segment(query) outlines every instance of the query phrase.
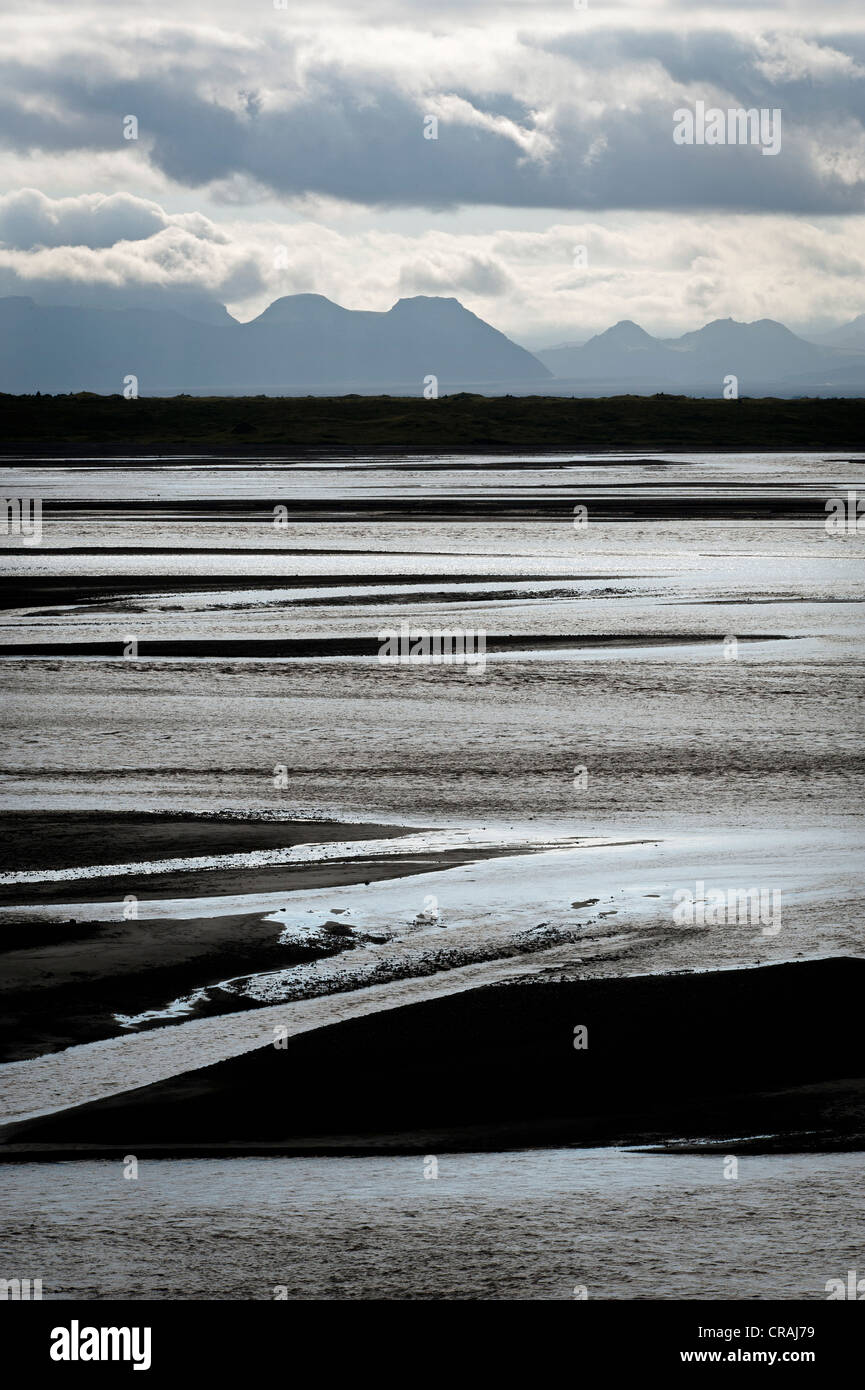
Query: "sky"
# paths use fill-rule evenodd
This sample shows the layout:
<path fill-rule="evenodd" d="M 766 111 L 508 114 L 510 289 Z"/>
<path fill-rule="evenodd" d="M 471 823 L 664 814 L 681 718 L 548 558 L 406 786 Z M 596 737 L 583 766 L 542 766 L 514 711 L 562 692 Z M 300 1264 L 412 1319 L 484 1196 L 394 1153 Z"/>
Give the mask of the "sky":
<path fill-rule="evenodd" d="M 636 6 L 605 0 L 400 0 L 317 0 L 173 0 L 0 0 L 0 294 L 30 294 L 43 303 L 174 306 L 194 312 L 213 299 L 246 321 L 281 295 L 314 291 L 350 308 L 386 310 L 403 295 L 451 295 L 529 348 L 583 339 L 625 317 L 662 336 L 689 331 L 714 318 L 777 318 L 800 332 L 817 332 L 865 312 L 865 5 L 862 0 L 713 4 L 650 0 Z M 780 150 L 767 156 L 759 145 L 676 143 L 674 112 L 708 107 L 780 111 Z"/>

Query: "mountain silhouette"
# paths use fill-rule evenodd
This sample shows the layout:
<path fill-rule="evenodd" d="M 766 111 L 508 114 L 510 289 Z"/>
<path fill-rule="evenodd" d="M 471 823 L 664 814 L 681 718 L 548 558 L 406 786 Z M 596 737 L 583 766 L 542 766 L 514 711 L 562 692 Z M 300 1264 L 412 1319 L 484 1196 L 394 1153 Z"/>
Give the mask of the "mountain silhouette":
<path fill-rule="evenodd" d="M 672 379 L 676 364 L 660 343 L 634 322 L 624 319 L 582 345 L 566 345 L 538 352 L 536 356 L 558 377 L 592 380 L 619 379 L 625 384 L 638 378 Z"/>
<path fill-rule="evenodd" d="M 433 376 L 441 393 L 469 389 L 487 393 L 600 395 L 663 392 L 720 396 L 727 377 L 736 376 L 741 395 L 865 395 L 865 314 L 816 343 L 807 341 L 776 321 L 764 319 L 747 324 L 723 318 L 675 338 L 655 338 L 633 321 L 623 320 L 585 342 L 553 347 L 531 354 L 467 309 L 455 298 L 419 296 L 401 299 L 386 312 L 349 310 L 316 293 L 280 297 L 249 323 L 239 323 L 219 305 L 177 300 L 179 308 L 131 306 L 123 308 L 39 304 L 27 297 L 0 298 L 0 393 L 122 392 L 129 377 L 135 377 L 140 394 L 342 394 L 353 392 L 419 395 Z"/>
<path fill-rule="evenodd" d="M 719 391 L 726 376 L 736 376 L 743 394 L 767 393 L 769 387 L 786 386 L 786 394 L 852 387 L 858 395 L 865 393 L 865 350 L 857 352 L 853 333 L 850 342 L 838 347 L 808 342 L 781 324 L 768 318 L 745 324 L 729 318 L 710 322 L 697 330 L 669 339 L 654 338 L 632 321 L 624 321 L 578 345 L 564 345 L 538 351 L 535 355 L 561 380 L 596 383 L 600 393 L 631 390 L 644 393 L 654 390 Z"/>
<path fill-rule="evenodd" d="M 141 394 L 168 394 L 186 391 L 277 392 L 302 388 L 338 391 L 369 388 L 419 393 L 428 377 L 435 376 L 441 388 L 544 382 L 551 374 L 537 359 L 451 298 L 419 297 L 401 300 L 386 312 L 350 311 L 317 294 L 301 294 L 278 299 L 252 322 L 207 322 L 165 309 L 107 309 L 40 305 L 25 297 L 0 299 L 0 390 L 12 393 L 89 391 L 119 394 L 128 375 L 136 376 Z"/>
<path fill-rule="evenodd" d="M 819 336 L 817 341 L 834 346 L 861 351 L 865 351 L 865 313 L 862 313 L 849 322 Z"/>

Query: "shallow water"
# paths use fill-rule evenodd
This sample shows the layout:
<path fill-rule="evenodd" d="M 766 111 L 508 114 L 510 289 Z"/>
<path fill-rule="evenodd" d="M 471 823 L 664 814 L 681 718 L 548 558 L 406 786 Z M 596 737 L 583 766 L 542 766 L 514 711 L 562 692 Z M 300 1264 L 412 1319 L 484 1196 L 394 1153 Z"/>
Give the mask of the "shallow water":
<path fill-rule="evenodd" d="M 348 861 L 370 850 L 351 842 L 357 821 L 414 826 L 414 859 L 400 878 L 324 889 L 255 883 L 256 856 L 181 866 L 168 890 L 152 862 L 127 865 L 145 919 L 184 925 L 196 917 L 256 911 L 288 942 L 339 910 L 342 920 L 388 940 L 312 965 L 202 981 L 188 1008 L 170 987 L 147 1019 L 123 1017 L 109 1039 L 0 1069 L 9 1112 L 52 1109 L 236 1054 L 269 1040 L 273 1023 L 327 1023 L 358 1007 L 378 1008 L 535 969 L 575 977 L 723 967 L 863 950 L 861 742 L 865 654 L 865 533 L 826 534 L 825 499 L 864 485 L 862 454 L 574 455 L 321 459 L 314 465 L 201 460 L 95 469 L 58 459 L 42 473 L 16 463 L 0 474 L 5 493 L 43 496 L 43 545 L 4 551 L 0 574 L 59 582 L 0 614 L 0 643 L 43 642 L 140 640 L 363 638 L 392 627 L 458 628 L 517 638 L 517 650 L 489 655 L 484 669 L 382 666 L 375 657 L 118 659 L 22 658 L 0 660 L 4 757 L 0 809 L 188 810 L 345 821 L 345 841 L 290 852 L 285 863 Z M 823 1298 L 825 1281 L 865 1263 L 850 1234 L 862 1205 L 857 1156 L 743 1158 L 738 1181 L 724 1180 L 720 1158 L 564 1151 L 440 1157 L 439 1179 L 425 1181 L 421 1159 L 315 1159 L 149 1162 L 128 1182 L 118 1164 L 22 1165 L 3 1169 L 10 1277 L 43 1277 L 47 1296 L 271 1298 L 277 1284 L 297 1298 L 571 1298 L 576 1283 L 605 1298 Z M 700 879 L 711 889 L 778 888 L 782 927 L 681 928 L 671 919 L 674 892 Z M 54 916 L 117 922 L 124 890 L 94 871 L 68 872 L 51 885 Z M 443 846 L 522 851 L 448 868 L 435 863 Z M 264 1008 L 219 1016 L 219 998 L 231 991 Z M 32 880 L 20 879 L 17 906 L 45 908 Z M 313 505 L 283 528 L 274 526 L 274 506 Z M 296 1001 L 298 992 L 331 988 L 337 971 L 344 994 Z M 35 914 L 22 912 L 2 930 L 27 933 Z M 584 531 L 568 518 L 578 502 L 590 508 Z M 669 514 L 653 517 L 644 504 L 664 497 Z M 748 512 L 751 497 L 770 498 L 771 510 Z M 431 497 L 443 500 L 440 517 L 421 514 Z"/>
<path fill-rule="evenodd" d="M 739 1159 L 737 1178 L 725 1178 L 725 1156 L 654 1156 L 617 1151 L 560 1149 L 418 1157 L 140 1161 L 137 1179 L 125 1179 L 120 1161 L 6 1166 L 0 1200 L 5 1276 L 42 1278 L 44 1298 L 269 1300 L 278 1297 L 338 1300 L 572 1300 L 579 1284 L 591 1299 L 824 1300 L 826 1281 L 865 1265 L 861 1231 L 865 1208 L 859 1155 L 752 1157 Z"/>

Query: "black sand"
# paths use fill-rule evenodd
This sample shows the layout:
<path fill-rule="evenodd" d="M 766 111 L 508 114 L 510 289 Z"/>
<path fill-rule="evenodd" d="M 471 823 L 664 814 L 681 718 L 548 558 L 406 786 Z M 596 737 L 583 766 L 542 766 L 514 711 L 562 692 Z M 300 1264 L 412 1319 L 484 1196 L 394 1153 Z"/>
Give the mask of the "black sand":
<path fill-rule="evenodd" d="M 334 889 L 333 912 L 339 915 L 341 887 L 428 872 L 517 852 L 514 847 L 470 847 L 424 853 L 362 854 L 342 860 L 139 874 L 132 871 L 100 878 L 0 885 L 0 1063 L 23 1060 L 74 1045 L 116 1036 L 122 1031 L 114 1015 L 136 1016 L 237 977 L 293 967 L 326 956 L 347 953 L 366 943 L 363 933 L 326 931 L 330 911 L 309 915 L 309 926 L 320 930 L 310 943 L 280 943 L 281 925 L 266 918 L 274 908 L 210 916 L 205 903 L 197 916 L 162 920 L 148 917 L 150 900 L 284 892 L 319 889 Z M 158 860 L 163 856 L 198 856 L 325 842 L 397 839 L 417 832 L 413 827 L 321 821 L 263 821 L 216 816 L 67 812 L 12 812 L 0 815 L 3 869 L 31 869 Z M 70 916 L 63 921 L 35 913 L 22 919 L 9 914 L 16 905 L 70 904 Z M 218 1003 L 199 1002 L 195 1015 L 251 1008 L 249 998 L 218 993 Z M 116 909 L 108 920 L 92 920 L 76 904 L 109 903 Z M 137 898 L 136 916 L 123 916 L 127 894 Z M 150 1021 L 146 1026 L 168 1026 L 165 1019 Z"/>
<path fill-rule="evenodd" d="M 860 1025 L 865 960 L 836 958 L 752 969 L 562 983 L 528 982 L 491 986 L 339 1023 L 198 1071 L 4 1130 L 0 1157 L 8 1159 L 137 1154 L 419 1152 L 567 1143 L 578 1145 L 716 1140 L 734 1150 L 739 1139 L 754 1148 L 792 1151 L 865 1147 L 865 1042 Z M 574 1029 L 586 1026 L 588 1047 L 575 1049 Z"/>
<path fill-rule="evenodd" d="M 124 656 L 124 640 L 0 644 L 0 659 L 72 657 L 107 658 L 123 661 L 153 658 L 197 659 L 311 659 L 348 656 L 379 657 L 382 644 L 378 637 L 322 637 L 294 639 L 236 638 L 173 639 L 167 638 L 140 639 L 134 658 Z M 725 634 L 685 633 L 668 632 L 570 635 L 528 634 L 519 636 L 484 633 L 484 649 L 487 653 L 541 650 L 572 650 L 604 648 L 635 648 L 683 645 L 724 645 Z M 795 635 L 753 633 L 738 639 L 741 643 L 797 639 Z M 450 668 L 464 666 L 469 673 L 477 662 L 473 658 L 444 664 Z M 389 621 L 386 631 L 399 631 Z"/>
<path fill-rule="evenodd" d="M 335 821 L 243 817 L 176 812 L 66 811 L 20 810 L 0 812 L 0 871 L 34 871 L 42 869 L 155 860 L 164 857 L 188 857 L 273 849 L 303 844 L 391 838 L 416 832 L 403 826 Z"/>

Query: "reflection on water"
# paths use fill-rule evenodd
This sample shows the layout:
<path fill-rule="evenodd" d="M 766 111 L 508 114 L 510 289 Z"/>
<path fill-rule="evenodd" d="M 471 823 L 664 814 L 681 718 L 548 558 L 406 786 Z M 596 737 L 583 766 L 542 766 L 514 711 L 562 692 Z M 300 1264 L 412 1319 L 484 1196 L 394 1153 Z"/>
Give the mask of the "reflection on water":
<path fill-rule="evenodd" d="M 864 1264 L 860 1232 L 865 1210 L 859 1155 L 742 1157 L 734 1180 L 723 1156 L 649 1156 L 615 1150 L 564 1150 L 379 1158 L 139 1161 L 137 1178 L 126 1180 L 121 1161 L 12 1166 L 3 1170 L 2 1243 L 9 1272 L 43 1278 L 45 1298 L 270 1300 L 283 1290 L 289 1299 L 570 1300 L 580 1284 L 591 1299 L 759 1300 L 826 1299 L 826 1282 Z"/>
<path fill-rule="evenodd" d="M 153 862 L 135 883 L 143 914 L 188 932 L 197 916 L 259 912 L 288 940 L 338 913 L 359 932 L 349 971 L 344 958 L 234 979 L 211 969 L 198 990 L 171 988 L 136 1026 L 171 1017 L 163 1031 L 135 1032 L 3 1069 L 12 1109 L 51 1108 L 243 1052 L 272 1021 L 267 1009 L 183 1021 L 217 990 L 327 1022 L 341 997 L 294 998 L 340 970 L 344 1002 L 375 979 L 420 998 L 436 951 L 435 988 L 454 988 L 448 969 L 498 974 L 516 964 L 597 974 L 714 967 L 861 949 L 861 719 L 865 534 L 828 535 L 823 501 L 859 485 L 863 456 L 817 454 L 320 459 L 313 463 L 189 458 L 174 466 L 12 465 L 1 477 L 6 494 L 41 492 L 44 544 L 2 556 L 2 575 L 36 585 L 0 613 L 1 643 L 117 641 L 118 659 L 0 661 L 7 743 L 0 808 L 216 812 L 346 821 L 346 833 L 326 848 L 182 860 L 160 886 Z M 558 1151 L 436 1157 L 438 1177 L 426 1177 L 423 1158 L 147 1162 L 127 1181 L 119 1162 L 12 1166 L 3 1170 L 6 1276 L 42 1278 L 47 1297 L 272 1299 L 278 1287 L 292 1299 L 570 1299 L 579 1284 L 595 1299 L 822 1299 L 827 1281 L 865 1264 L 852 1236 L 863 1202 L 858 1156 L 742 1158 L 737 1180 L 725 1180 L 722 1157 Z M 405 621 L 429 631 L 456 628 L 518 639 L 518 650 L 489 656 L 482 678 L 461 668 L 384 667 L 373 658 L 119 660 L 126 638 L 366 638 Z M 770 939 L 751 930 L 680 931 L 668 911 L 674 889 L 699 881 L 714 888 L 776 885 L 784 896 L 783 932 Z M 378 850 L 412 858 L 389 882 L 257 880 L 254 874 L 371 852 L 346 845 L 357 821 L 414 826 L 418 835 Z M 43 848 L 42 864 L 73 866 L 52 884 L 21 881 L 22 903 L 51 893 L 65 916 L 107 921 L 122 892 Z M 525 849 L 518 855 L 455 865 L 438 860 L 443 843 Z M 273 508 L 297 502 L 297 515 L 278 528 Z M 574 505 L 588 506 L 588 525 L 577 531 L 569 519 Z"/>

